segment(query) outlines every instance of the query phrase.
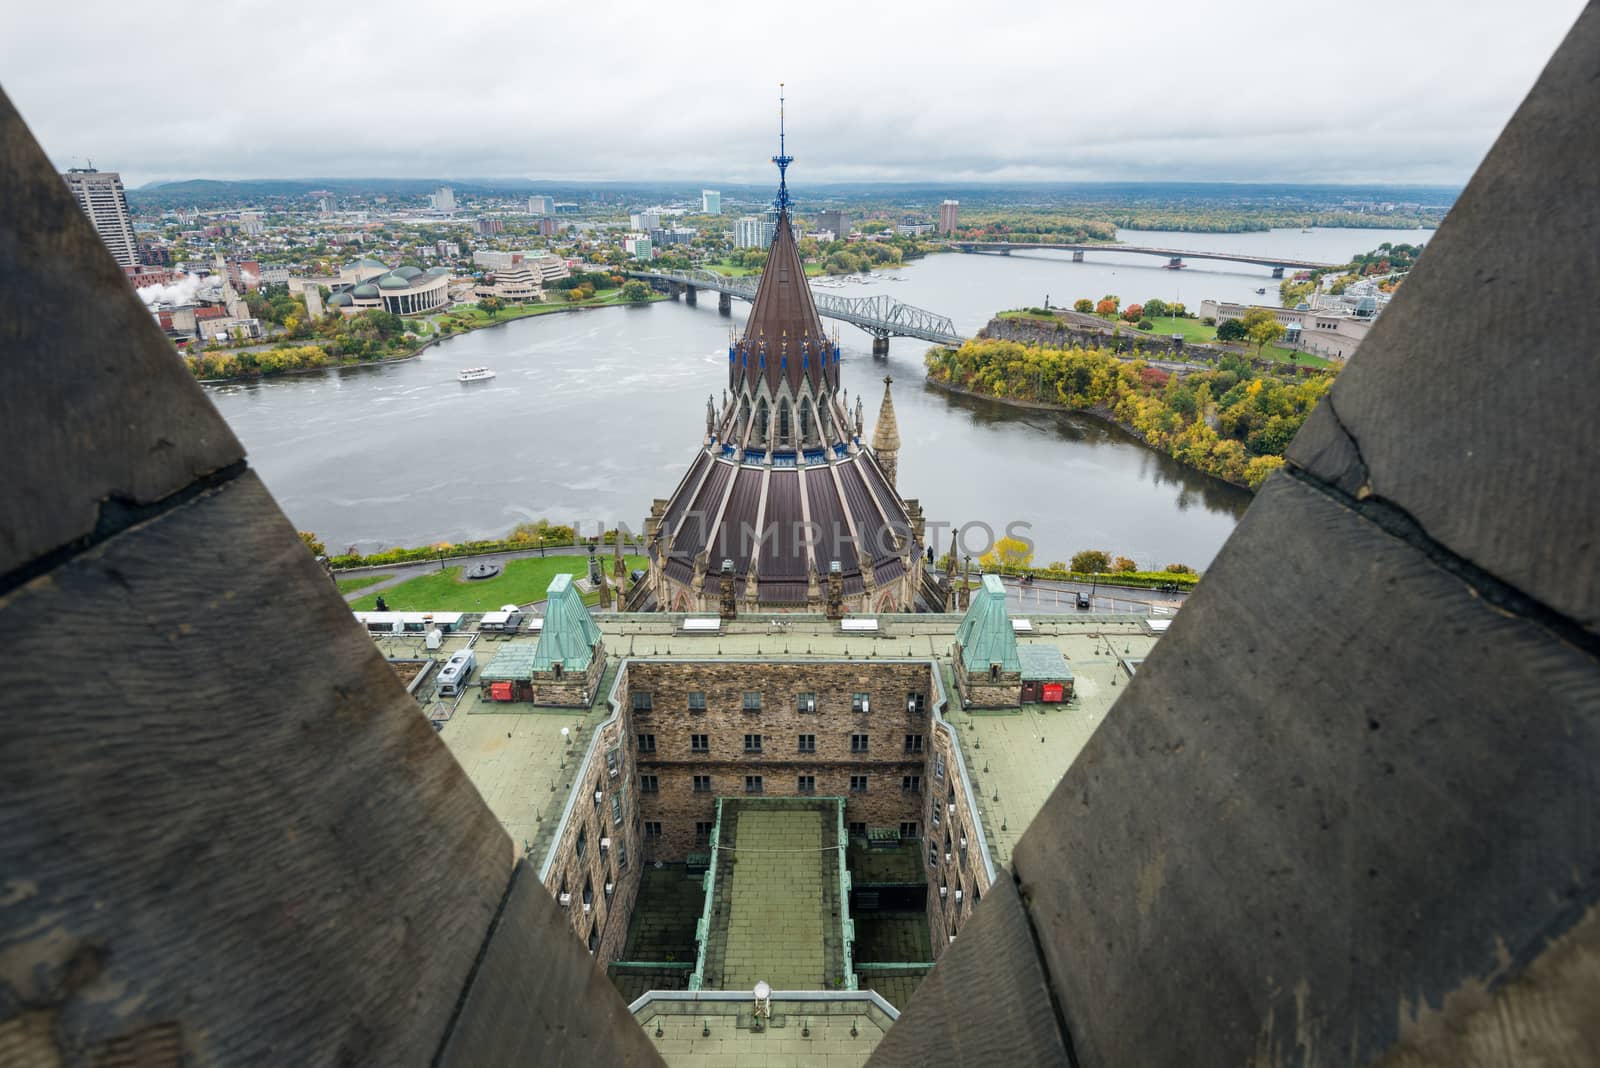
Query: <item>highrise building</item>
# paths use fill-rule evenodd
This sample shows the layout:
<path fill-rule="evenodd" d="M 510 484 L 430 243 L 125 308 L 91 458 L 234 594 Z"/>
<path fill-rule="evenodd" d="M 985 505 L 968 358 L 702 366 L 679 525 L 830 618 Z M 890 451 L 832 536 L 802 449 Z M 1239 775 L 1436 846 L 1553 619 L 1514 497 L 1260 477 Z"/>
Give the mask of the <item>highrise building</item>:
<path fill-rule="evenodd" d="M 452 187 L 440 187 L 435 193 L 430 196 L 430 203 L 434 210 L 445 212 L 454 212 L 457 206 Z"/>
<path fill-rule="evenodd" d="M 848 213 L 840 210 L 831 210 L 818 213 L 817 218 L 817 229 L 822 230 L 828 230 L 833 232 L 838 240 L 845 240 L 849 235 L 852 223 Z"/>
<path fill-rule="evenodd" d="M 702 214 L 721 215 L 720 191 L 712 190 L 702 190 Z"/>
<path fill-rule="evenodd" d="M 553 215 L 555 211 L 555 202 L 553 197 L 545 195 L 533 195 L 528 198 L 528 213 L 537 216 Z"/>
<path fill-rule="evenodd" d="M 734 230 L 735 246 L 739 248 L 758 248 L 765 249 L 771 245 L 775 231 L 775 223 L 765 217 L 755 216 L 745 216 L 736 221 Z"/>
<path fill-rule="evenodd" d="M 72 168 L 62 177 L 117 263 L 125 269 L 138 267 L 137 243 L 134 236 L 124 189 L 119 173 L 98 171 L 92 168 Z"/>
<path fill-rule="evenodd" d="M 646 232 L 660 227 L 660 214 L 652 212 L 638 212 L 630 214 L 630 226 L 633 231 Z"/>
<path fill-rule="evenodd" d="M 954 234 L 958 224 L 959 201 L 951 199 L 946 199 L 941 203 L 939 217 L 939 231 L 946 234 Z"/>

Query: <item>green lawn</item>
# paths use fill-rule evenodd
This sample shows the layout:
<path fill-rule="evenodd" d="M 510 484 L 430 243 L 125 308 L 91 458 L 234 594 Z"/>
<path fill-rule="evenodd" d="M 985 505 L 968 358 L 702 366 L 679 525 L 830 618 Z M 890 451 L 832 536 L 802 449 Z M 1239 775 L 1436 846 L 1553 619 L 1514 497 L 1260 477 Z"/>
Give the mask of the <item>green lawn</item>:
<path fill-rule="evenodd" d="M 1039 315 L 1027 310 L 1017 309 L 999 312 L 997 317 L 1002 319 L 1021 320 L 1044 323 L 1053 323 L 1059 320 L 1053 315 Z"/>
<path fill-rule="evenodd" d="M 1158 317 L 1150 320 L 1154 326 L 1151 333 L 1162 336 L 1169 336 L 1173 334 L 1180 334 L 1188 341 L 1211 343 L 1215 341 L 1216 330 L 1214 326 L 1206 326 L 1198 319 L 1188 318 Z"/>
<path fill-rule="evenodd" d="M 553 577 L 559 573 L 579 575 L 587 570 L 587 558 L 575 554 L 506 561 L 504 572 L 492 579 L 477 581 L 462 580 L 460 565 L 417 577 L 382 592 L 386 605 L 393 611 L 454 611 L 473 612 L 494 611 L 504 604 L 523 604 L 543 599 Z M 376 593 L 353 602 L 352 609 L 359 611 L 375 610 Z M 643 556 L 626 556 L 628 570 L 646 566 Z M 609 576 L 613 558 L 609 552 L 601 551 L 603 566 Z M 596 594 L 584 598 L 590 604 L 599 598 Z"/>
<path fill-rule="evenodd" d="M 1150 333 L 1156 336 L 1167 337 L 1173 334 L 1181 334 L 1187 342 L 1216 343 L 1216 327 L 1207 326 L 1198 319 L 1165 317 L 1151 319 L 1153 329 Z M 1261 351 L 1261 357 L 1278 362 L 1304 366 L 1319 367 L 1331 366 L 1330 361 L 1317 356 L 1269 344 Z M 1253 346 L 1248 346 L 1250 356 L 1255 354 Z"/>
<path fill-rule="evenodd" d="M 337 584 L 340 594 L 347 594 L 374 584 L 383 580 L 386 576 L 379 574 L 366 574 L 344 578 L 337 578 Z"/>

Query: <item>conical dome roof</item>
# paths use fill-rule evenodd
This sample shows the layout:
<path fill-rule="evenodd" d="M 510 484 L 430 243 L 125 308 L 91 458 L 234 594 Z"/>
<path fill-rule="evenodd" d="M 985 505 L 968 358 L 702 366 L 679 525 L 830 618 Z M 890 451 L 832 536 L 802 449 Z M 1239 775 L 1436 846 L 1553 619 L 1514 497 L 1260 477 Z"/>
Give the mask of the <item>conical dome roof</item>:
<path fill-rule="evenodd" d="M 796 346 L 801 338 L 809 338 L 814 345 L 825 336 L 793 234 L 788 212 L 786 208 L 780 212 L 767 260 L 745 328 L 744 339 L 750 342 L 766 341 L 770 348 L 776 348 L 783 338 L 789 338 L 791 346 Z"/>

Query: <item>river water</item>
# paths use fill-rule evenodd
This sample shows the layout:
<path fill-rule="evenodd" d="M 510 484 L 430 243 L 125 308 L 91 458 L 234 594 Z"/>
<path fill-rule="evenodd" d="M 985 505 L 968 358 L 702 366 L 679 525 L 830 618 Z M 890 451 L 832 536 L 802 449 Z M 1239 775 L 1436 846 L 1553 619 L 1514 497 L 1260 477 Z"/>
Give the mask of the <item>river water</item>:
<path fill-rule="evenodd" d="M 653 498 L 670 495 L 703 434 L 706 397 L 723 389 L 728 332 L 741 325 L 747 305 L 736 301 L 731 317 L 717 314 L 715 295 L 703 295 L 697 308 L 674 302 L 543 316 L 450 339 L 403 363 L 335 370 L 207 389 L 248 450 L 250 460 L 297 528 L 318 532 L 335 551 L 499 536 L 526 519 L 641 526 Z M 901 438 L 898 488 L 941 523 L 1025 524 L 1040 562 L 1065 559 L 1079 549 L 1100 547 L 1146 565 L 1208 565 L 1249 502 L 1249 493 L 1183 468 L 1118 431 L 1086 417 L 1020 410 L 943 393 L 923 384 L 924 342 L 896 337 L 887 360 L 871 358 L 869 336 L 840 323 L 845 389 L 864 392 L 870 435 L 886 374 L 892 376 Z M 951 317 L 960 331 L 971 335 L 999 309 L 1118 293 L 1125 303 L 1156 297 L 1197 308 L 1202 298 L 1275 301 L 1275 284 L 1266 268 L 1199 262 L 1177 272 L 1153 257 L 1094 252 L 1085 263 L 1070 263 L 1070 253 L 1000 256 L 943 255 L 821 292 L 853 297 L 881 292 Z M 1428 231 L 1323 230 L 1224 235 L 1124 231 L 1129 245 L 1264 253 L 1336 263 L 1385 241 L 1419 243 Z M 497 371 L 493 381 L 460 385 L 456 371 L 481 364 Z M 967 540 L 979 552 L 985 539 L 975 531 Z"/>

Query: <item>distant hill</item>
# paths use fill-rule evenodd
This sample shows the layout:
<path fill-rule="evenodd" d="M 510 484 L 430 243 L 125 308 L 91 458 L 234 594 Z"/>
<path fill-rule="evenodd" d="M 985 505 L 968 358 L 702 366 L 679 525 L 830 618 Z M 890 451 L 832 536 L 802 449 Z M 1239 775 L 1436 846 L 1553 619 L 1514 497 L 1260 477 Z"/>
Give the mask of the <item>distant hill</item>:
<path fill-rule="evenodd" d="M 1323 211 L 1347 202 L 1398 203 L 1443 210 L 1454 204 L 1459 188 L 1432 186 L 1341 185 L 1149 182 L 954 184 L 902 183 L 797 183 L 790 188 L 799 202 L 813 209 L 831 203 L 867 207 L 930 206 L 946 198 L 960 199 L 964 207 L 1003 206 L 1069 207 L 1073 205 L 1123 205 L 1139 207 L 1209 207 Z M 735 212 L 768 202 L 773 192 L 771 184 L 664 181 L 545 181 L 530 179 L 309 178 L 305 179 L 191 180 L 150 184 L 128 191 L 129 200 L 137 209 L 299 206 L 311 192 L 326 191 L 338 197 L 367 199 L 382 196 L 395 200 L 420 199 L 444 184 L 454 189 L 458 197 L 546 194 L 565 201 L 625 203 L 631 207 L 697 201 L 701 187 L 719 188 Z"/>

